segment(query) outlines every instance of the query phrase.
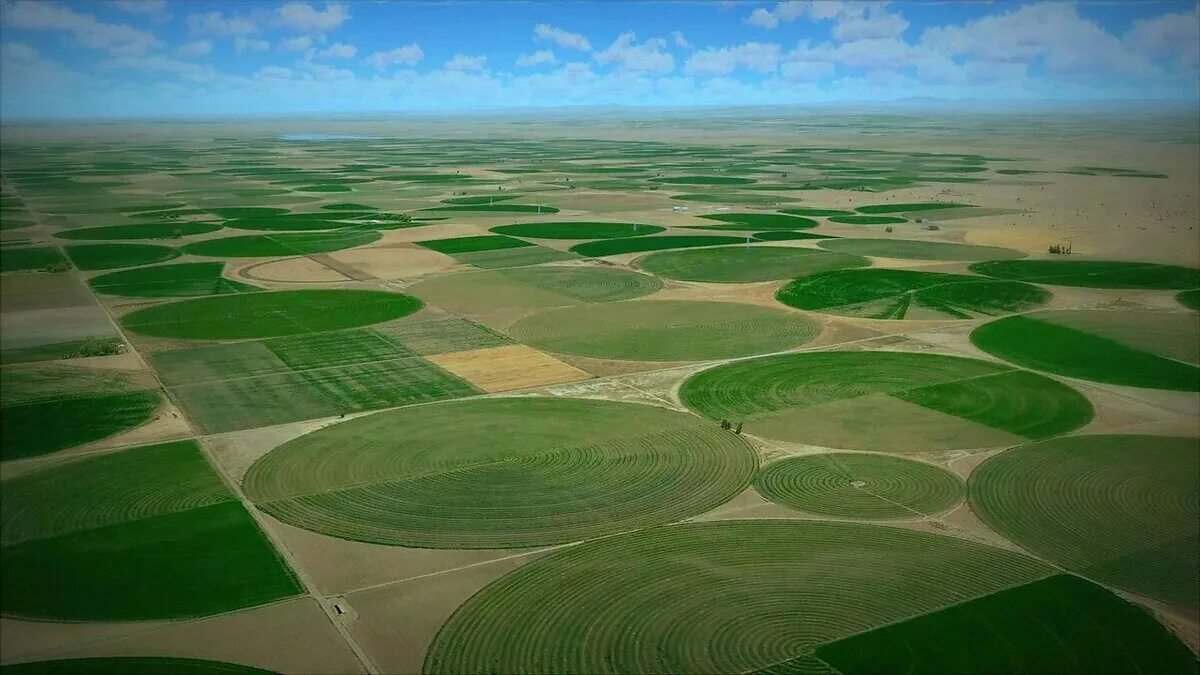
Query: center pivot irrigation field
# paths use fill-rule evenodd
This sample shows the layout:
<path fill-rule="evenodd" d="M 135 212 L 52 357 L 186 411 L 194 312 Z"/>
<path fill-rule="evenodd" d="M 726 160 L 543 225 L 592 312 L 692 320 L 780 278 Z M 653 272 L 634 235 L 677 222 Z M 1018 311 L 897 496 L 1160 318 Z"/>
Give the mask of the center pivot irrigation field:
<path fill-rule="evenodd" d="M 279 447 L 249 469 L 244 482 L 246 492 L 262 510 L 288 523 L 337 537 L 378 543 L 441 548 L 487 548 L 527 546 L 581 540 L 675 520 L 704 512 L 745 489 L 758 463 L 753 451 L 742 439 L 694 417 L 645 405 L 563 399 L 508 398 L 432 405 L 378 414 L 323 429 Z"/>
<path fill-rule="evenodd" d="M 1026 439 L 1046 438 L 1070 431 L 1087 423 L 1093 416 L 1092 406 L 1082 394 L 1052 379 L 997 363 L 942 355 L 900 352 L 838 352 L 779 355 L 735 362 L 702 371 L 683 383 L 678 396 L 690 408 L 712 419 L 745 420 L 745 432 L 770 438 L 837 448 L 851 448 L 908 452 L 1012 445 Z"/>

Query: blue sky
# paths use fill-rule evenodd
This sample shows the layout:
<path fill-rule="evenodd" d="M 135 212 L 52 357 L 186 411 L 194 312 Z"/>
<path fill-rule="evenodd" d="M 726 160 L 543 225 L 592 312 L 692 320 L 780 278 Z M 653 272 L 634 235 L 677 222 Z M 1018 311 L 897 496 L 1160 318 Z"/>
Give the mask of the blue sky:
<path fill-rule="evenodd" d="M 397 2 L 225 2 L 150 0 L 5 0 L 0 11 L 0 117 L 19 118 L 461 110 L 500 107 L 591 105 L 659 106 L 792 104 L 920 99 L 975 100 L 1200 99 L 1200 15 L 1195 2 L 1020 3 L 1016 2 L 842 2 L 834 0 L 771 2 Z"/>

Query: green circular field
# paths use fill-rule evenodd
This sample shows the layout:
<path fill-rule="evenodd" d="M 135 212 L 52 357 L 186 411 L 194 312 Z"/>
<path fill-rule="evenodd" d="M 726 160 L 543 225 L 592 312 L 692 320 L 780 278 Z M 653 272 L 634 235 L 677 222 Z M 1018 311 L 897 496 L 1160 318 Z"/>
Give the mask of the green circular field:
<path fill-rule="evenodd" d="M 678 176 L 674 177 L 658 177 L 649 179 L 650 182 L 672 185 L 746 185 L 756 183 L 754 179 L 740 177 L 724 176 Z"/>
<path fill-rule="evenodd" d="M 807 318 L 778 310 L 748 304 L 721 302 L 660 300 L 635 300 L 595 306 L 581 306 L 550 310 L 519 320 L 510 329 L 510 334 L 520 341 L 552 352 L 597 358 L 642 361 L 679 361 L 727 358 L 787 349 L 810 341 L 819 334 L 821 326 Z"/>
<path fill-rule="evenodd" d="M 290 209 L 277 207 L 245 206 L 234 206 L 232 207 L 220 207 L 208 208 L 207 211 L 223 218 L 230 219 L 253 218 L 276 216 L 282 215 L 290 213 Z"/>
<path fill-rule="evenodd" d="M 829 216 L 828 220 L 833 223 L 859 225 L 875 225 L 898 224 L 907 222 L 906 218 L 895 216 L 852 215 Z"/>
<path fill-rule="evenodd" d="M 184 246 L 182 250 L 187 254 L 215 257 L 274 257 L 303 255 L 341 250 L 373 243 L 382 236 L 380 232 L 355 230 L 351 232 L 332 232 L 288 233 L 226 237 L 196 242 Z"/>
<path fill-rule="evenodd" d="M 317 289 L 250 293 L 186 300 L 151 306 L 123 316 L 120 321 L 124 327 L 141 334 L 160 337 L 192 339 L 241 339 L 293 335 L 355 327 L 384 322 L 411 314 L 422 307 L 422 301 L 409 295 L 378 291 Z"/>
<path fill-rule="evenodd" d="M 492 232 L 506 235 L 550 239 L 608 239 L 641 236 L 666 231 L 664 227 L 644 224 L 582 221 L 574 222 L 545 222 L 505 225 L 491 228 Z"/>
<path fill-rule="evenodd" d="M 1081 310 L 1039 312 L 1006 318 L 985 324 L 972 331 L 971 342 L 985 352 L 1022 366 L 1077 378 L 1119 385 L 1185 391 L 1200 391 L 1200 325 L 1193 314 L 1175 312 Z"/>
<path fill-rule="evenodd" d="M 223 273 L 225 262 L 205 262 L 201 263 L 185 263 L 162 265 L 115 271 L 90 278 L 87 283 L 98 292 L 110 295 L 129 297 L 162 297 L 215 295 L 259 291 L 258 287 L 224 278 Z"/>
<path fill-rule="evenodd" d="M 415 407 L 379 413 L 321 429 L 280 446 L 255 463 L 244 477 L 244 490 L 260 509 L 285 522 L 339 538 L 385 544 L 438 548 L 498 548 L 535 546 L 587 539 L 676 520 L 708 511 L 745 489 L 758 465 L 755 452 L 742 438 L 696 417 L 650 406 L 606 401 L 548 398 L 495 398 Z"/>
<path fill-rule="evenodd" d="M 759 493 L 774 502 L 813 513 L 842 517 L 872 519 L 921 518 L 949 510 L 962 501 L 966 487 L 957 476 L 934 465 L 886 455 L 863 453 L 831 453 L 792 457 L 771 464 L 761 471 L 754 484 Z"/>
<path fill-rule="evenodd" d="M 824 272 L 789 282 L 776 293 L 776 299 L 786 305 L 802 309 L 862 318 L 879 319 L 966 319 L 1026 311 L 1044 305 L 1052 297 L 1050 292 L 1032 284 L 983 278 L 974 276 L 893 269 L 859 269 Z"/>
<path fill-rule="evenodd" d="M 4 675 L 163 675 L 168 673 L 172 675 L 269 675 L 272 671 L 231 663 L 197 659 L 166 657 L 99 657 L 30 662 L 4 665 Z"/>
<path fill-rule="evenodd" d="M 76 244 L 63 247 L 71 261 L 78 269 L 86 271 L 102 270 L 145 265 L 173 259 L 181 255 L 180 250 L 171 247 L 147 244 Z"/>
<path fill-rule="evenodd" d="M 994 260 L 1020 258 L 1026 256 L 1022 252 L 1007 248 L 929 241 L 882 239 L 858 239 L 844 238 L 821 241 L 818 246 L 827 250 L 865 256 L 910 259 L 955 261 L 962 260 Z"/>
<path fill-rule="evenodd" d="M 652 254 L 638 260 L 637 264 L 640 268 L 659 276 L 678 280 L 708 282 L 755 282 L 798 277 L 835 269 L 868 266 L 869 260 L 856 255 L 825 252 L 813 249 L 789 247 L 740 246 L 674 250 Z"/>
<path fill-rule="evenodd" d="M 1031 438 L 1042 438 L 1071 431 L 1089 422 L 1094 414 L 1089 400 L 1073 389 L 1049 378 L 988 361 L 927 353 L 874 351 L 866 352 L 815 352 L 769 356 L 724 364 L 697 373 L 683 383 L 678 396 L 685 406 L 711 419 L 744 422 L 745 433 L 833 448 L 909 452 L 1015 445 Z"/>
<path fill-rule="evenodd" d="M 129 392 L 60 398 L 4 407 L 4 422 L 0 426 L 0 460 L 8 460 L 42 455 L 110 437 L 141 425 L 152 419 L 161 402 L 161 396 L 157 390 L 143 390 Z"/>
<path fill-rule="evenodd" d="M 1195 476 L 1200 475 L 1199 440 L 1195 438 L 1124 435 L 1082 436 L 1057 438 L 1012 449 L 983 462 L 973 473 L 968 484 L 971 507 L 986 524 L 1017 544 L 1065 568 L 1101 582 L 1193 610 L 1200 587 L 1200 534 L 1195 525 L 1200 518 L 1200 490 Z"/>
<path fill-rule="evenodd" d="M 500 310 L 524 313 L 530 310 L 631 299 L 652 293 L 662 288 L 662 281 L 656 277 L 616 267 L 558 266 L 549 265 L 444 275 L 414 284 L 407 289 L 413 295 L 445 309 L 470 315 L 488 315 Z"/>
<path fill-rule="evenodd" d="M 1051 568 L 1029 557 L 959 539 L 876 525 L 781 520 L 690 523 L 649 529 L 567 548 L 530 562 L 478 591 L 447 620 L 426 653 L 425 673 L 536 672 L 577 673 L 749 673 L 777 665 L 783 673 L 786 665 L 822 643 L 1046 576 Z"/>
<path fill-rule="evenodd" d="M 1156 289 L 1160 290 L 1193 289 L 1200 285 L 1200 269 L 1149 263 L 1113 261 L 1078 260 L 1022 260 L 1018 261 L 992 261 L 976 263 L 970 266 L 971 271 L 990 277 L 1065 286 L 1123 289 Z"/>
<path fill-rule="evenodd" d="M 1177 301 L 1185 307 L 1195 310 L 1200 311 L 1200 290 L 1181 291 L 1176 297 Z"/>
<path fill-rule="evenodd" d="M 785 214 L 792 215 L 814 217 L 845 216 L 850 216 L 855 215 L 855 211 L 815 207 L 792 207 L 780 210 L 780 212 Z"/>
<path fill-rule="evenodd" d="M 54 235 L 59 238 L 73 240 L 126 240 L 149 239 L 172 239 L 183 236 L 213 232 L 222 228 L 221 224 L 209 222 L 184 222 L 172 223 L 165 223 L 142 225 L 123 225 L 83 228 L 60 231 Z"/>

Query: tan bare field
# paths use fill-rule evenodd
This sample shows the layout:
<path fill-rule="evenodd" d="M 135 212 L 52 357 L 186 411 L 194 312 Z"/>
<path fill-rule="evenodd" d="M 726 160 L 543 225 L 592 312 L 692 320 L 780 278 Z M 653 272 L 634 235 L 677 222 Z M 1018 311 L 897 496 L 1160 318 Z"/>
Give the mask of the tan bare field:
<path fill-rule="evenodd" d="M 586 379 L 592 376 L 545 353 L 524 345 L 511 345 L 492 348 L 432 355 L 427 359 L 488 393 L 501 392 Z"/>
<path fill-rule="evenodd" d="M 305 257 L 297 257 L 256 263 L 236 271 L 238 275 L 253 282 L 260 281 L 287 283 L 332 283 L 349 281 L 349 277 L 315 260 Z"/>

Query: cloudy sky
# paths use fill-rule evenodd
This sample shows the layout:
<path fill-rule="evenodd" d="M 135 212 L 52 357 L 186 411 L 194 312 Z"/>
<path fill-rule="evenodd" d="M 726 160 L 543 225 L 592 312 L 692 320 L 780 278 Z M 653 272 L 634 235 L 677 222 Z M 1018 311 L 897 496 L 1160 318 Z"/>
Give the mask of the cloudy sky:
<path fill-rule="evenodd" d="M 446 110 L 525 106 L 791 104 L 912 99 L 1036 100 L 1049 99 L 1200 99 L 1200 17 L 1196 2 L 842 2 L 834 0 L 771 2 L 411 2 L 225 2 L 149 0 L 5 0 L 0 7 L 0 114 L 6 118 L 130 116 Z"/>

